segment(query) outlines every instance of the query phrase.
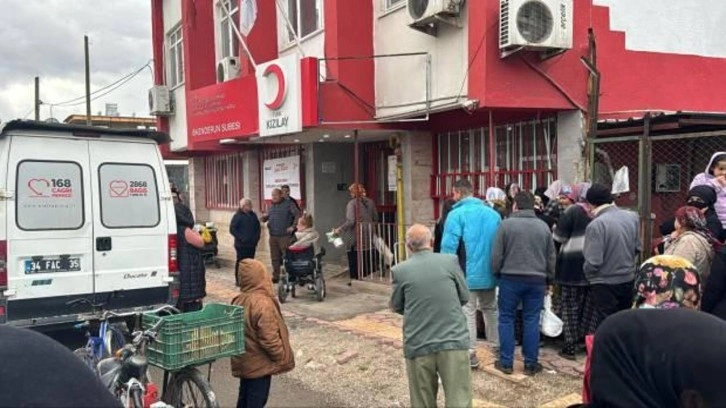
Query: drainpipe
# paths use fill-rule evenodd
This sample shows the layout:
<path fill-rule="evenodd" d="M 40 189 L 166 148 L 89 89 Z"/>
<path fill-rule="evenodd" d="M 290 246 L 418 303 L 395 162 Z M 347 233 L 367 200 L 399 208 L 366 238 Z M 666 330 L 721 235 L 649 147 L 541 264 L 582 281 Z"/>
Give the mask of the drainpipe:
<path fill-rule="evenodd" d="M 397 214 L 398 244 L 399 261 L 406 260 L 405 241 L 404 196 L 403 169 L 401 144 L 399 139 L 395 137 L 395 142 L 394 153 L 396 157 L 396 173 L 397 187 L 396 191 L 397 201 Z"/>

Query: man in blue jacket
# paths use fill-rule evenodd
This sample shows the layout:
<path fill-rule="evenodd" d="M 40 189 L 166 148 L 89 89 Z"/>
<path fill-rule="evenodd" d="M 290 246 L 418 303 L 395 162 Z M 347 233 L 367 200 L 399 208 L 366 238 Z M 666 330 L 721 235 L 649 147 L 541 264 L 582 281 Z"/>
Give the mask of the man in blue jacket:
<path fill-rule="evenodd" d="M 497 309 L 495 289 L 497 285 L 497 281 L 493 274 L 491 258 L 493 244 L 501 219 L 500 215 L 481 200 L 473 196 L 473 186 L 466 178 L 456 181 L 453 188 L 453 197 L 456 202 L 445 223 L 441 249 L 441 253 L 456 254 L 466 277 L 466 282 L 470 292 L 469 303 L 464 306 L 470 337 L 470 364 L 473 369 L 479 366 L 479 361 L 475 353 L 477 337 L 476 322 L 476 309 L 480 310 L 483 315 L 486 328 L 486 339 L 496 347 L 498 344 Z"/>

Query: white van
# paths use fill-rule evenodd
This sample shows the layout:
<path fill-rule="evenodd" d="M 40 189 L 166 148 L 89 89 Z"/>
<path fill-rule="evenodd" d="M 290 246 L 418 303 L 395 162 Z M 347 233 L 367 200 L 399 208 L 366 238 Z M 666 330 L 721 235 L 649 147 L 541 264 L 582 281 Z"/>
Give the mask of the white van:
<path fill-rule="evenodd" d="M 0 323 L 26 327 L 55 325 L 75 322 L 80 314 L 94 311 L 90 304 L 101 305 L 104 310 L 128 310 L 176 303 L 179 292 L 176 259 L 176 222 L 169 182 L 157 144 L 169 141 L 167 134 L 145 130 L 118 130 L 94 127 L 15 120 L 0 127 Z M 88 303 L 76 301 L 87 298 Z"/>

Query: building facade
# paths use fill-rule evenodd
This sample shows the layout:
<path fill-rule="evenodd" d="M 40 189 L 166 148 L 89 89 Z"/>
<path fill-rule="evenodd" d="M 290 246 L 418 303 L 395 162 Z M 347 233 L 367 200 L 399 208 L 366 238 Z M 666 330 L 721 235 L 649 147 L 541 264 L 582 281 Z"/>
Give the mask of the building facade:
<path fill-rule="evenodd" d="M 272 187 L 290 183 L 293 194 L 316 219 L 316 227 L 321 233 L 341 224 L 349 197 L 346 188 L 353 181 L 362 182 L 377 205 L 383 224 L 433 223 L 456 178 L 469 177 L 480 195 L 488 188 L 515 182 L 530 190 L 558 179 L 570 182 L 588 177 L 586 142 L 590 122 L 643 116 L 645 112 L 722 112 L 726 110 L 726 87 L 718 76 L 726 67 L 725 25 L 719 24 L 726 13 L 726 2 L 711 0 L 691 3 L 672 0 L 619 1 L 609 0 L 455 0 L 433 1 L 381 0 L 259 0 L 251 2 L 232 0 L 151 0 L 156 84 L 171 95 L 169 109 L 158 116 L 158 128 L 169 132 L 173 140 L 164 150 L 165 157 L 190 158 L 190 202 L 199 220 L 217 222 L 223 231 L 242 197 L 252 198 L 258 212 L 264 209 Z M 256 3 L 256 18 L 243 44 L 236 38 L 241 16 L 246 21 L 248 3 Z M 501 27 L 516 31 L 528 44 L 507 43 Z M 222 254 L 231 259 L 231 238 L 221 233 Z M 540 42 L 552 32 L 562 37 L 550 45 Z M 330 248 L 328 262 L 342 258 L 343 252 Z M 441 10 L 419 9 L 421 4 L 441 5 Z M 399 241 L 393 229 L 388 244 Z M 398 163 L 403 183 L 396 183 Z"/>

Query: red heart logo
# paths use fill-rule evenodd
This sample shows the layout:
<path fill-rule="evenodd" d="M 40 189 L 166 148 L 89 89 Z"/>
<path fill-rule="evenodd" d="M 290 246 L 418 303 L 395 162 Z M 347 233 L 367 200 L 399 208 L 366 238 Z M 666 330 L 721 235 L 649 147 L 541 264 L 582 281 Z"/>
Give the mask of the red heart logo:
<path fill-rule="evenodd" d="M 109 183 L 110 193 L 110 197 L 128 197 L 128 182 L 121 180 L 114 180 Z"/>
<path fill-rule="evenodd" d="M 27 184 L 29 189 L 33 192 L 34 196 L 38 197 L 42 197 L 46 195 L 45 192 L 50 186 L 50 182 L 45 179 L 30 179 Z"/>

